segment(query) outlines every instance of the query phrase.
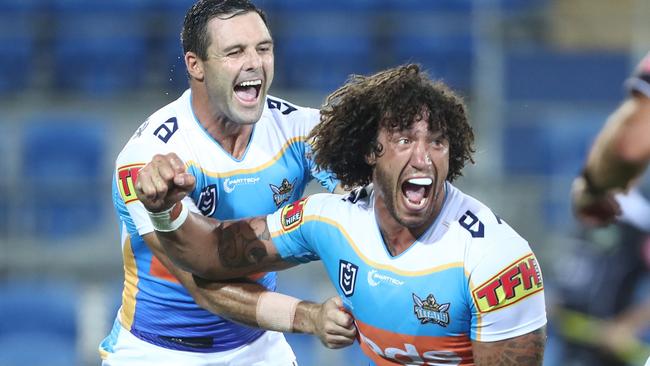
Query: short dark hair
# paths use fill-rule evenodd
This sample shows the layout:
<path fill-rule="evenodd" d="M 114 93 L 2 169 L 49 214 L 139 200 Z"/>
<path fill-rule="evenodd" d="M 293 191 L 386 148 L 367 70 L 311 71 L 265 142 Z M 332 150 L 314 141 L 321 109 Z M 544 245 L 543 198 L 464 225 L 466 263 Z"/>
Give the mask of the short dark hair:
<path fill-rule="evenodd" d="M 268 29 L 267 19 L 265 13 L 251 2 L 247 0 L 198 0 L 186 13 L 181 34 L 181 41 L 184 54 L 188 52 L 194 52 L 200 59 L 207 60 L 207 49 L 211 41 L 207 29 L 207 25 L 210 20 L 215 17 L 222 19 L 228 19 L 234 16 L 250 12 L 256 12 L 262 19 Z"/>
<path fill-rule="evenodd" d="M 428 114 L 428 125 L 430 130 L 441 131 L 450 144 L 449 172 L 446 179 L 452 181 L 459 176 L 467 161 L 474 162 L 472 157 L 474 138 L 473 131 L 468 121 L 464 102 L 442 82 L 433 80 L 415 64 L 407 64 L 380 72 L 371 76 L 352 75 L 347 83 L 328 96 L 321 110 L 321 121 L 312 131 L 310 137 L 313 141 L 314 160 L 319 166 L 334 173 L 344 186 L 351 187 L 365 185 L 371 182 L 373 167 L 367 163 L 366 158 L 371 153 L 381 154 L 384 148 L 377 141 L 379 130 L 385 128 L 394 131 L 409 129 L 419 115 Z"/>

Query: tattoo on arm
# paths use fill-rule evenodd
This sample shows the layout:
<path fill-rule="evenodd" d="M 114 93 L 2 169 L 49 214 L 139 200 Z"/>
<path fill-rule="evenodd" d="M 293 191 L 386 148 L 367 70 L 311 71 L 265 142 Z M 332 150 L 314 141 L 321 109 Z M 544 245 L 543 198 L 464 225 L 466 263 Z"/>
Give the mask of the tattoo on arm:
<path fill-rule="evenodd" d="M 495 342 L 486 342 L 482 343 L 478 342 L 474 344 L 474 358 L 477 365 L 519 366 L 537 366 L 542 365 L 544 351 L 546 340 L 546 333 L 545 326 L 539 329 L 527 334 L 503 341 Z"/>
<path fill-rule="evenodd" d="M 271 239 L 270 233 L 264 217 L 260 217 L 245 221 L 239 221 L 228 223 L 221 223 L 217 229 L 219 240 L 217 249 L 221 263 L 224 267 L 231 268 L 238 268 L 258 264 L 270 257 L 264 242 Z"/>

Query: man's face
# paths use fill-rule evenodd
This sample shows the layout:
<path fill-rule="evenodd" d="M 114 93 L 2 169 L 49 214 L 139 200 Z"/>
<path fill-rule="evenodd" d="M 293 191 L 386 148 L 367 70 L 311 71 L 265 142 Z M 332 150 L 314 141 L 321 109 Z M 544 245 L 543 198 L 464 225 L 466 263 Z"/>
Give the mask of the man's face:
<path fill-rule="evenodd" d="M 410 229 L 416 235 L 421 235 L 433 223 L 444 198 L 444 185 L 449 169 L 449 144 L 439 131 L 429 131 L 427 121 L 422 119 L 415 122 L 408 130 L 392 131 L 382 128 L 379 133 L 378 140 L 383 146 L 383 153 L 375 159 L 375 166 L 373 176 L 374 187 L 377 193 L 377 199 L 382 200 L 389 214 L 389 220 L 394 220 L 400 225 Z"/>
<path fill-rule="evenodd" d="M 260 16 L 253 11 L 227 19 L 212 18 L 208 24 L 208 32 L 211 42 L 207 50 L 208 59 L 204 61 L 205 84 L 211 104 L 227 119 L 233 122 L 241 124 L 249 124 L 257 122 L 261 116 L 266 96 L 274 75 L 274 66 L 273 43 L 269 31 Z"/>

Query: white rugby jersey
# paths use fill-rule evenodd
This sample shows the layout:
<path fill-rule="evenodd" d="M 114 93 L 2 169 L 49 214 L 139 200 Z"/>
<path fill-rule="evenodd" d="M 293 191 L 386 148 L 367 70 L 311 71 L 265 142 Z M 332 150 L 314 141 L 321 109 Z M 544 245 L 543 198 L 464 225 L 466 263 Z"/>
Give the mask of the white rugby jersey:
<path fill-rule="evenodd" d="M 321 259 L 330 279 L 355 319 L 363 351 L 378 365 L 412 364 L 425 365 L 473 365 L 471 341 L 497 341 L 529 333 L 547 324 L 542 276 L 538 263 L 527 242 L 483 204 L 447 183 L 445 201 L 440 214 L 434 223 L 409 249 L 397 256 L 392 256 L 385 247 L 375 216 L 373 194 L 356 200 L 340 195 L 318 194 L 291 204 L 266 218 L 277 250 L 285 260 L 301 262 Z"/>
<path fill-rule="evenodd" d="M 257 339 L 264 331 L 235 324 L 210 313 L 196 305 L 190 295 L 153 255 L 140 236 L 154 231 L 151 222 L 143 206 L 137 199 L 134 189 L 138 171 L 158 153 L 162 154 L 174 152 L 185 162 L 189 172 L 196 177 L 196 189 L 183 201 L 191 210 L 223 220 L 268 214 L 301 197 L 308 182 L 315 176 L 326 189 L 333 190 L 337 182 L 326 172 L 318 171 L 313 163 L 306 137 L 319 119 L 319 110 L 295 106 L 281 99 L 269 96 L 260 120 L 256 123 L 244 156 L 239 161 L 226 152 L 205 130 L 194 115 L 191 106 L 191 94 L 188 89 L 180 98 L 157 111 L 141 125 L 117 158 L 113 183 L 113 199 L 122 227 L 122 245 L 125 275 L 125 284 L 119 320 L 123 326 L 141 339 L 169 348 L 203 352 L 218 351 L 235 348 Z M 268 288 L 275 289 L 275 272 L 254 278 Z M 186 344 L 178 344 L 169 338 L 193 338 Z"/>

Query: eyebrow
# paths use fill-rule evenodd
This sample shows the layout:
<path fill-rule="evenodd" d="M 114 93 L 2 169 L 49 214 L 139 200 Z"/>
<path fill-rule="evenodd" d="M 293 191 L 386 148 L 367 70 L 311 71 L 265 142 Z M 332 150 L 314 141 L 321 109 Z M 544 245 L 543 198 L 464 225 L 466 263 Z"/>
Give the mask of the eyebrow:
<path fill-rule="evenodd" d="M 243 49 L 247 47 L 239 42 L 238 44 L 234 44 L 227 47 L 222 50 L 222 52 L 226 53 L 233 50 L 238 49 Z M 266 39 L 259 42 L 254 47 L 258 47 L 262 45 L 273 45 L 274 43 L 272 39 Z"/>

